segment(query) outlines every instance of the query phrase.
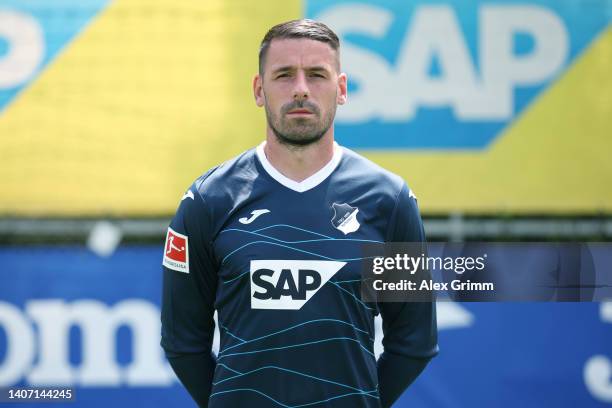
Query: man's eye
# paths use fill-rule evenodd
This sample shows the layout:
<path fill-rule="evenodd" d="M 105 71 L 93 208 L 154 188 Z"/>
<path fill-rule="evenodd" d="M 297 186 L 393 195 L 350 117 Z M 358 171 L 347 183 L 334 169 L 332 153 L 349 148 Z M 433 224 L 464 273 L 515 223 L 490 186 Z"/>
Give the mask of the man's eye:
<path fill-rule="evenodd" d="M 325 75 L 324 75 L 320 73 L 311 73 L 310 76 L 312 77 L 321 78 L 325 78 Z"/>
<path fill-rule="evenodd" d="M 284 78 L 289 77 L 289 74 L 287 73 L 281 73 L 283 74 L 279 74 L 275 77 L 278 79 L 279 78 Z"/>

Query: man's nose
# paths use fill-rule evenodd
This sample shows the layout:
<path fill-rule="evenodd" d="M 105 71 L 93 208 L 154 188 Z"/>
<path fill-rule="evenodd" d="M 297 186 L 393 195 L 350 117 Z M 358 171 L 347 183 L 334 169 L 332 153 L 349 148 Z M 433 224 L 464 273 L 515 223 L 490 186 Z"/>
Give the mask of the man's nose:
<path fill-rule="evenodd" d="M 309 92 L 305 74 L 299 71 L 295 78 L 294 89 L 294 100 L 303 100 L 308 98 Z"/>

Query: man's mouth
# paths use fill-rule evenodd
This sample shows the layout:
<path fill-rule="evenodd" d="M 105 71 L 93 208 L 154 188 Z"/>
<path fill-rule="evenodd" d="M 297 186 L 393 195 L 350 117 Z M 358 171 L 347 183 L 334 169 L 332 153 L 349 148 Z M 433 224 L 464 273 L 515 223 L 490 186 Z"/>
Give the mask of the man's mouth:
<path fill-rule="evenodd" d="M 290 111 L 286 114 L 291 115 L 312 115 L 313 113 L 313 112 L 307 109 L 295 109 Z"/>

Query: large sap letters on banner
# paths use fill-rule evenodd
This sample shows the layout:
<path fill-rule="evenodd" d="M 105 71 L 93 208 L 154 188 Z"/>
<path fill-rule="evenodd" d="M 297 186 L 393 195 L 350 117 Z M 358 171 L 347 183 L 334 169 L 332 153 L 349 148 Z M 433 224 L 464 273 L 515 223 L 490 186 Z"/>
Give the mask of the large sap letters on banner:
<path fill-rule="evenodd" d="M 0 387 L 61 385 L 75 387 L 76 399 L 70 407 L 146 406 L 151 407 L 192 407 L 193 403 L 174 377 L 159 346 L 162 246 L 122 246 L 110 258 L 100 258 L 81 247 L 0 248 Z M 437 305 L 441 352 L 395 407 L 450 407 L 479 406 L 504 407 L 598 407 L 612 404 L 612 383 L 609 376 L 612 366 L 612 303 L 552 304 L 476 304 L 441 302 Z M 375 351 L 381 352 L 379 329 Z M 599 262 L 612 262 L 605 253 Z"/>
<path fill-rule="evenodd" d="M 343 43 L 343 62 L 353 86 L 349 88 L 350 102 L 339 110 L 337 128 L 344 144 L 358 148 L 390 148 L 481 149 L 488 146 L 578 55 L 608 23 L 605 13 L 597 14 L 583 8 L 579 11 L 568 2 L 548 1 L 469 2 L 387 1 L 352 1 L 308 0 L 307 15 L 325 22 L 337 32 Z"/>

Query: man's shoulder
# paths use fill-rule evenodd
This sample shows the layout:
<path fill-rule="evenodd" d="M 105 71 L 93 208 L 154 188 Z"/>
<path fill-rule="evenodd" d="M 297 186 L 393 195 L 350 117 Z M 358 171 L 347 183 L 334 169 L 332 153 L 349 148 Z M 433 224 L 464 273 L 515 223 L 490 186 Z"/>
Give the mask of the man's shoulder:
<path fill-rule="evenodd" d="M 406 183 L 404 179 L 398 175 L 384 168 L 363 156 L 347 148 L 343 147 L 342 177 L 348 182 L 358 182 L 362 187 L 395 197 L 399 193 Z"/>
<path fill-rule="evenodd" d="M 212 201 L 217 198 L 232 195 L 231 191 L 243 188 L 257 178 L 259 172 L 255 162 L 255 149 L 252 148 L 210 169 L 196 179 L 192 185 L 204 201 Z"/>

